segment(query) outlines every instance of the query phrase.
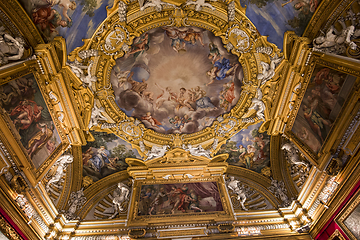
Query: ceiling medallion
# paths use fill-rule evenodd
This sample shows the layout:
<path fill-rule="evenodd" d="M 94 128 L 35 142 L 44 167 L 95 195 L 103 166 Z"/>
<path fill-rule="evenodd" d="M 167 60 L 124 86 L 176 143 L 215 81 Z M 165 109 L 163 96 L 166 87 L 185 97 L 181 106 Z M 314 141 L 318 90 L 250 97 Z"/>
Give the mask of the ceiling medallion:
<path fill-rule="evenodd" d="M 262 91 L 270 82 L 281 55 L 280 50 L 273 44 L 268 43 L 265 37 L 260 36 L 251 22 L 247 19 L 241 6 L 236 3 L 234 15 L 234 3 L 217 2 L 203 5 L 201 9 L 188 4 L 182 4 L 178 6 L 168 6 L 160 10 L 151 5 L 144 11 L 139 11 L 137 3 L 133 2 L 126 5 L 115 2 L 113 8 L 108 10 L 108 16 L 91 39 L 84 40 L 85 44 L 69 54 L 70 66 L 76 64 L 83 69 L 90 65 L 87 74 L 96 80 L 95 89 L 92 95 L 94 104 L 93 110 L 102 109 L 98 115 L 87 113 L 85 121 L 98 123 L 88 125 L 88 130 L 103 131 L 113 133 L 131 143 L 139 152 L 142 157 L 148 156 L 155 145 L 160 149 L 167 144 L 170 148 L 190 145 L 203 148 L 213 157 L 224 142 L 243 128 L 262 121 L 267 121 L 267 102 L 262 100 L 269 97 Z M 98 53 L 82 59 L 83 52 L 94 51 Z M 221 8 L 225 9 L 230 15 L 216 14 Z M 270 76 L 265 81 L 260 73 Z M 273 59 L 279 59 L 275 65 Z M 265 52 L 258 49 L 268 49 Z"/>

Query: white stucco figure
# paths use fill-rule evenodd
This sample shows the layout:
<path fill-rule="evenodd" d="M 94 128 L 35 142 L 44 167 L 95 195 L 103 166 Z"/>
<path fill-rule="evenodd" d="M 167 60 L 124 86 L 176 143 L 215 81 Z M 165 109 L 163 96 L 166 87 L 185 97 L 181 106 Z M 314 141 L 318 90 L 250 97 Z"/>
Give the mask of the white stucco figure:
<path fill-rule="evenodd" d="M 210 151 L 208 150 L 203 149 L 201 145 L 199 145 L 196 147 L 194 147 L 190 144 L 187 145 L 187 147 L 183 144 L 182 148 L 187 151 L 189 151 L 191 155 L 196 156 L 203 156 L 209 158 L 211 158 L 210 153 Z"/>
<path fill-rule="evenodd" d="M 7 64 L 9 60 L 20 60 L 23 55 L 25 50 L 24 45 L 25 43 L 23 39 L 18 37 L 15 38 L 10 35 L 9 34 L 4 32 L 4 27 L 0 27 L 0 66 L 3 65 Z"/>
<path fill-rule="evenodd" d="M 155 7 L 156 11 L 161 11 L 163 6 L 168 6 L 177 7 L 173 4 L 167 3 L 160 0 L 148 0 L 148 1 L 144 3 L 144 0 L 139 0 L 140 10 L 142 11 L 149 7 Z"/>
<path fill-rule="evenodd" d="M 201 11 L 202 9 L 202 7 L 207 7 L 214 11 L 216 9 L 210 4 L 205 2 L 205 0 L 200 0 L 192 1 L 194 0 L 189 0 L 186 2 L 186 6 L 191 5 L 195 5 L 195 10 L 197 11 Z"/>
<path fill-rule="evenodd" d="M 129 196 L 130 190 L 127 185 L 123 184 L 125 183 L 119 182 L 118 185 L 117 189 L 114 191 L 113 196 L 114 197 L 112 201 L 114 206 L 115 212 L 110 218 L 110 219 L 114 218 L 117 214 L 124 211 L 122 205 L 124 202 L 129 200 Z"/>
<path fill-rule="evenodd" d="M 309 164 L 305 163 L 305 162 L 300 160 L 295 148 L 289 143 L 286 143 L 282 145 L 281 150 L 282 150 L 286 151 L 288 158 L 291 164 L 297 165 L 301 165 L 305 166 L 309 171 Z"/>
<path fill-rule="evenodd" d="M 242 208 L 244 211 L 248 211 L 249 210 L 245 207 L 246 195 L 244 189 L 241 185 L 240 187 L 240 181 L 234 178 L 236 177 L 232 176 L 230 177 L 230 181 L 226 184 L 228 189 L 232 190 L 232 191 L 238 195 L 237 198 L 237 199 L 240 203 Z"/>
<path fill-rule="evenodd" d="M 158 158 L 164 156 L 167 150 L 170 146 L 168 145 L 164 145 L 160 147 L 159 147 L 155 145 L 153 145 L 150 151 L 146 153 L 147 157 L 146 161 L 147 160 L 149 160 L 154 158 Z"/>
<path fill-rule="evenodd" d="M 92 108 L 91 117 L 88 127 L 90 130 L 93 126 L 97 126 L 98 125 L 100 120 L 105 121 L 109 120 L 104 116 L 101 114 L 106 112 L 105 111 L 103 107 L 98 108 L 96 105 L 96 102 L 94 102 L 94 107 Z"/>
<path fill-rule="evenodd" d="M 53 166 L 53 168 L 57 166 L 55 174 L 52 176 L 48 183 L 47 183 L 45 188 L 48 193 L 50 189 L 50 184 L 54 184 L 59 182 L 64 175 L 65 174 L 64 170 L 67 168 L 68 164 L 72 163 L 73 161 L 73 156 L 69 154 L 65 154 L 65 155 L 60 156 Z"/>

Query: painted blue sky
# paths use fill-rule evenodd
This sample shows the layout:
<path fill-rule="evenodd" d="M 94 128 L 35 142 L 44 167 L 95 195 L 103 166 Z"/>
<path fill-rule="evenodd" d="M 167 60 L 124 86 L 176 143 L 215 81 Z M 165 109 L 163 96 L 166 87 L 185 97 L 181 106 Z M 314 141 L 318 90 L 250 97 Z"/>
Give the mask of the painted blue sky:
<path fill-rule="evenodd" d="M 282 7 L 282 4 L 287 2 L 283 0 L 275 0 L 274 2 L 268 3 L 264 6 L 262 8 L 258 8 L 257 5 L 249 3 L 247 0 L 240 0 L 242 6 L 247 6 L 246 15 L 252 22 L 257 28 L 261 35 L 268 36 L 268 41 L 274 43 L 281 49 L 283 48 L 283 36 L 286 31 L 296 31 L 297 35 L 302 35 L 304 29 L 294 29 L 288 24 L 288 20 L 292 19 L 296 16 L 298 16 L 299 11 L 295 10 L 294 5 L 297 1 L 292 2 Z"/>
<path fill-rule="evenodd" d="M 84 45 L 82 39 L 90 38 L 101 23 L 106 19 L 107 15 L 106 10 L 106 6 L 113 7 L 113 0 L 97 0 L 97 6 L 94 11 L 95 15 L 92 17 L 90 17 L 84 12 L 82 10 L 84 6 L 80 4 L 80 1 L 76 1 L 78 7 L 73 11 L 69 10 L 68 14 L 74 22 L 70 28 L 58 28 L 59 35 L 65 38 L 67 47 L 67 53 L 69 53 L 77 47 Z M 61 9 L 56 4 L 53 8 L 61 12 Z"/>
<path fill-rule="evenodd" d="M 230 141 L 232 141 L 236 142 L 236 146 L 239 147 L 239 145 L 243 145 L 245 147 L 248 145 L 253 145 L 253 141 L 254 139 L 251 134 L 251 132 L 255 129 L 259 129 L 261 125 L 264 122 L 260 122 L 260 123 L 253 125 L 250 126 L 246 129 L 244 129 L 237 133 L 237 134 L 230 138 Z"/>

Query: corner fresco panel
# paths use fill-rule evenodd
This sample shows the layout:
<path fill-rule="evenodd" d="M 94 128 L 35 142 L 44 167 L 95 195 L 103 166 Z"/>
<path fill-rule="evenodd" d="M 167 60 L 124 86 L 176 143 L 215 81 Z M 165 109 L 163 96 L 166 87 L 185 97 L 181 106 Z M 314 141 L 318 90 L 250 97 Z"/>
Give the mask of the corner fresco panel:
<path fill-rule="evenodd" d="M 164 27 L 151 30 L 134 40 L 132 47 L 124 57 L 117 59 L 111 75 L 111 81 L 118 106 L 129 116 L 138 118 L 146 127 L 162 133 L 193 133 L 211 125 L 216 117 L 228 111 L 236 104 L 240 95 L 243 75 L 241 66 L 237 60 L 237 56 L 228 53 L 222 46 L 221 39 L 214 36 L 211 32 L 198 28 L 193 27 L 175 28 Z"/>
<path fill-rule="evenodd" d="M 232 137 L 222 146 L 217 154 L 229 153 L 229 157 L 227 161 L 229 164 L 237 166 L 246 168 L 265 175 L 266 176 L 270 176 L 270 136 L 266 132 L 262 133 L 259 133 L 259 129 L 262 123 L 263 122 L 250 126 L 246 129 L 244 129 Z"/>
<path fill-rule="evenodd" d="M 283 36 L 286 31 L 294 31 L 297 35 L 301 36 L 304 32 L 313 15 L 321 2 L 321 0 L 246 0 L 240 0 L 242 6 L 247 6 L 246 15 L 253 23 L 257 28 L 261 35 L 269 36 L 268 41 L 276 44 L 279 48 L 283 48 Z"/>
<path fill-rule="evenodd" d="M 291 131 L 305 144 L 314 152 L 318 153 L 325 141 L 329 133 L 345 102 L 348 97 L 355 82 L 356 77 L 325 67 L 320 66 L 316 66 L 311 76 L 310 82 L 307 88 Z"/>
<path fill-rule="evenodd" d="M 114 0 L 78 0 L 74 1 L 70 0 L 18 0 L 22 5 L 42 35 L 45 41 L 51 41 L 56 36 L 60 35 L 66 39 L 67 49 L 68 53 L 75 49 L 75 48 L 83 45 L 82 39 L 91 38 L 91 37 L 101 22 L 107 17 L 106 8 L 107 6 L 112 7 Z M 86 29 L 86 31 L 79 31 L 80 27 L 82 29 Z"/>
<path fill-rule="evenodd" d="M 92 131 L 91 133 L 94 137 L 96 141 L 90 142 L 82 148 L 83 172 L 83 177 L 91 178 L 91 181 L 95 182 L 107 176 L 122 170 L 126 170 L 128 166 L 125 161 L 126 158 L 140 158 L 140 157 L 136 150 L 133 150 L 130 144 L 124 141 L 115 135 L 102 132 L 98 132 Z"/>
<path fill-rule="evenodd" d="M 30 74 L 19 78 L 1 86 L 0 87 L 0 103 L 2 108 L 6 111 L 19 134 L 21 138 L 20 140 L 35 167 L 38 168 L 52 153 L 61 142 L 61 140 L 55 127 L 48 109 L 42 96 L 33 74 Z"/>

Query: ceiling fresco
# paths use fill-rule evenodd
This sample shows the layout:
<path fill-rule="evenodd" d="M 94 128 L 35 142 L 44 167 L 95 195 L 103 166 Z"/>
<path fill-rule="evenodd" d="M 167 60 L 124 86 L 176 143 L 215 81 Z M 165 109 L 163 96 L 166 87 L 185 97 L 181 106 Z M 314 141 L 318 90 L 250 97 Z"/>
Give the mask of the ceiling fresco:
<path fill-rule="evenodd" d="M 82 151 L 83 171 L 82 175 L 85 180 L 90 184 L 99 180 L 109 175 L 126 169 L 128 165 L 125 161 L 126 158 L 133 158 L 140 157 L 136 150 L 132 149 L 131 145 L 113 134 L 109 134 L 101 132 L 94 132 L 93 130 L 92 135 L 95 140 L 82 147 Z"/>
<path fill-rule="evenodd" d="M 117 104 L 129 117 L 135 117 L 142 121 L 146 127 L 162 133 L 194 133 L 211 125 L 215 118 L 224 113 L 228 112 L 237 102 L 241 93 L 242 68 L 237 60 L 237 56 L 228 53 L 222 46 L 221 39 L 214 36 L 211 32 L 197 28 L 174 28 L 164 27 L 152 30 L 135 39 L 131 49 L 121 58 L 117 59 L 116 64 L 113 68 L 111 80 Z"/>
<path fill-rule="evenodd" d="M 67 49 L 68 53 L 74 49 L 83 45 L 82 39 L 90 38 L 93 34 L 99 25 L 107 16 L 106 7 L 111 7 L 113 3 L 113 0 L 76 0 L 78 1 L 66 0 L 55 1 L 49 0 L 18 0 L 22 5 L 42 35 L 45 41 L 51 41 L 56 36 L 61 36 L 66 38 Z M 86 31 L 78 31 L 79 28 L 86 29 Z"/>
<path fill-rule="evenodd" d="M 272 176 L 271 175 L 270 160 L 270 136 L 266 132 L 260 133 L 259 129 L 262 123 L 263 122 L 257 123 L 259 124 L 249 126 L 248 128 L 242 130 L 232 137 L 222 146 L 217 154 L 221 154 L 225 153 L 229 154 L 227 161 L 231 165 L 243 167 L 262 174 L 268 177 Z"/>
<path fill-rule="evenodd" d="M 290 1 L 282 0 L 240 0 L 241 4 L 246 7 L 246 15 L 254 24 L 261 35 L 269 36 L 268 40 L 276 44 L 279 48 L 283 49 L 283 36 L 286 31 L 295 31 L 296 34 L 300 36 L 304 33 L 305 29 L 314 13 L 321 2 L 321 0 L 313 0 L 309 1 L 297 0 L 288 0 Z"/>
<path fill-rule="evenodd" d="M 312 74 L 297 116 L 294 123 L 292 131 L 296 134 L 297 137 L 307 145 L 317 154 L 319 151 L 329 133 L 343 106 L 351 92 L 356 80 L 356 77 L 319 65 L 315 67 L 315 68 Z"/>
<path fill-rule="evenodd" d="M 17 214 L 24 216 L 26 227 L 31 226 L 45 239 L 147 239 L 203 238 L 276 237 L 275 233 L 291 239 L 309 239 L 309 232 L 316 231 L 318 219 L 336 199 L 333 194 L 348 187 L 343 185 L 357 163 L 359 149 L 360 89 L 360 66 L 344 56 L 357 56 L 359 29 L 359 3 L 331 6 L 331 13 L 320 12 L 330 0 L 245 0 L 237 1 L 147 0 L 143 1 L 101 0 L 9 0 L 13 7 L 3 16 L 0 10 L 0 21 L 7 14 L 21 12 L 30 19 L 20 18 L 32 25 L 30 37 L 25 34 L 29 27 L 19 27 L 18 37 L 13 31 L 0 32 L 0 50 L 7 56 L 24 55 L 0 66 L 0 198 L 3 184 L 9 194 L 6 201 L 12 201 Z M 324 31 L 311 38 L 301 36 L 314 28 L 314 18 Z M 36 33 L 43 38 L 42 44 L 33 44 Z M 327 26 L 332 13 L 340 14 Z M 6 47 L 19 51 L 6 52 Z"/>
<path fill-rule="evenodd" d="M 61 140 L 52 120 L 49 110 L 43 98 L 33 73 L 11 81 L 6 84 L 0 86 L 1 94 L 0 105 L 7 113 L 20 137 L 21 144 L 25 148 L 28 155 L 36 168 L 39 168 L 42 163 L 51 155 L 61 142 Z"/>

